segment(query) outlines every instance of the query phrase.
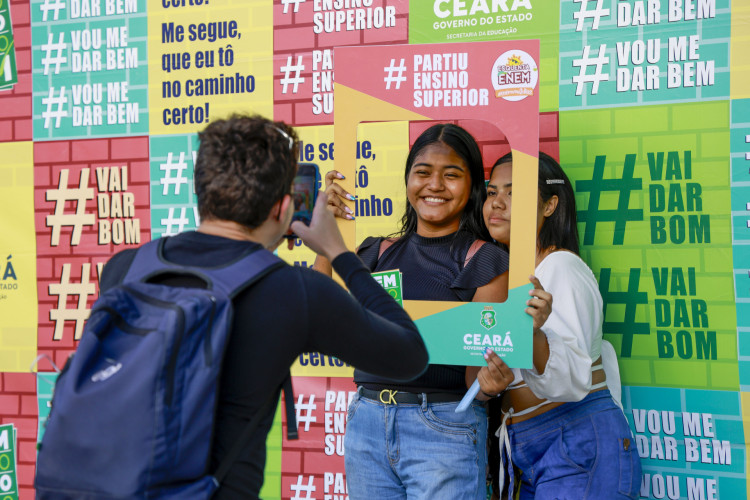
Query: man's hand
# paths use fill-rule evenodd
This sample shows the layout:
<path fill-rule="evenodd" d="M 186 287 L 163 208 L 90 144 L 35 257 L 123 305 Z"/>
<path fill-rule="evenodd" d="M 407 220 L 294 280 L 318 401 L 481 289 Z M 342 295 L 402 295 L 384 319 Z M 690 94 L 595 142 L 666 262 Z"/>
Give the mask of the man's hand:
<path fill-rule="evenodd" d="M 307 246 L 318 254 L 324 256 L 331 262 L 339 255 L 347 250 L 333 214 L 327 208 L 327 198 L 320 192 L 313 211 L 311 222 L 309 226 L 300 221 L 294 221 L 291 225 L 292 230 Z"/>

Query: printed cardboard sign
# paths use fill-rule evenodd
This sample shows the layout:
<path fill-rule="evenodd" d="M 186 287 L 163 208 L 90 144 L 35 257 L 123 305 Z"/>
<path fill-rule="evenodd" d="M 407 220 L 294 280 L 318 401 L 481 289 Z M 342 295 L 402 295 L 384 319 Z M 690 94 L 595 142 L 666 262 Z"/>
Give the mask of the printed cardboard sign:
<path fill-rule="evenodd" d="M 510 366 L 530 368 L 532 343 L 531 319 L 524 311 L 529 276 L 534 268 L 537 167 L 539 142 L 539 42 L 535 40 L 491 42 L 353 47 L 336 48 L 334 54 L 336 68 L 334 139 L 337 146 L 336 169 L 347 177 L 341 184 L 349 191 L 354 190 L 357 124 L 364 122 L 473 119 L 491 123 L 507 137 L 514 155 L 513 181 L 515 213 L 511 232 L 513 244 L 510 257 L 510 291 L 508 300 L 501 304 L 442 302 L 404 300 L 404 306 L 416 323 L 428 346 L 432 363 L 484 366 L 482 348 L 492 346 Z M 347 245 L 353 248 L 360 243 L 351 224 L 341 223 Z M 492 334 L 482 323 L 488 315 L 493 317 Z"/>

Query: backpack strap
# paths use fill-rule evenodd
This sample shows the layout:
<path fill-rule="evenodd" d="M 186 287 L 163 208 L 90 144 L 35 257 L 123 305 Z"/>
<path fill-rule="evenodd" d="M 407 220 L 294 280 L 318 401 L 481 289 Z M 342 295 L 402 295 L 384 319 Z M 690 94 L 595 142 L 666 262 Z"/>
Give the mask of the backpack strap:
<path fill-rule="evenodd" d="M 471 259 L 482 246 L 487 242 L 480 239 L 476 239 L 472 244 L 468 250 L 465 259 L 464 264 L 464 268 L 468 264 Z M 383 254 L 391 245 L 398 240 L 394 238 L 384 238 L 381 242 L 379 247 L 378 256 L 378 261 Z"/>
<path fill-rule="evenodd" d="M 467 252 L 464 263 L 464 269 L 471 259 L 482 246 L 487 242 L 480 239 L 476 239 L 472 244 Z"/>
<path fill-rule="evenodd" d="M 294 402 L 294 394 L 292 385 L 291 372 L 286 378 L 283 384 L 283 389 L 285 397 L 285 402 L 287 421 L 287 440 L 295 440 L 299 439 Z"/>
<path fill-rule="evenodd" d="M 207 283 L 209 289 L 221 291 L 232 299 L 253 283 L 273 270 L 283 265 L 283 261 L 277 256 L 263 248 L 256 248 L 235 260 L 212 268 L 198 267 L 177 264 L 167 261 L 164 256 L 164 246 L 169 237 L 163 237 L 142 245 L 138 250 L 122 282 L 147 281 L 161 274 L 168 273 L 172 274 L 194 276 Z"/>
<path fill-rule="evenodd" d="M 381 242 L 379 246 L 378 257 L 378 261 L 383 254 L 391 245 L 397 241 L 397 239 L 395 238 L 384 238 Z"/>

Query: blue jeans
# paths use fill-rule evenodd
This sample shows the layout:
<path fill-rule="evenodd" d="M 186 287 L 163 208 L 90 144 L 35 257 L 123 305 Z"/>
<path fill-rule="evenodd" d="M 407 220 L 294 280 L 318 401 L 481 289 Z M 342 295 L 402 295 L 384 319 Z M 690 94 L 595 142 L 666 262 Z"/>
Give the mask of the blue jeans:
<path fill-rule="evenodd" d="M 458 402 L 440 403 L 429 403 L 429 393 L 422 404 L 386 404 L 363 397 L 358 392 L 349 406 L 345 439 L 345 466 L 350 500 L 394 500 L 398 499 L 451 500 L 467 499 L 482 500 L 486 499 L 487 427 L 487 413 L 483 404 L 475 401 L 464 413 L 454 413 Z"/>
<path fill-rule="evenodd" d="M 641 479 L 641 465 L 635 442 L 622 410 L 615 405 L 608 390 L 601 390 L 590 394 L 580 402 L 564 404 L 533 418 L 508 426 L 513 466 L 520 470 L 520 499 L 551 500 L 609 500 L 638 498 Z"/>

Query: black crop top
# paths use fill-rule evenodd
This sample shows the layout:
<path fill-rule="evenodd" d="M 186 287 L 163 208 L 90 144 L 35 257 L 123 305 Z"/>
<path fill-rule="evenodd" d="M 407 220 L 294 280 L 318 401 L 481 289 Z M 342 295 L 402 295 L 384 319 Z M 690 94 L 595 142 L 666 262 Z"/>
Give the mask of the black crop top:
<path fill-rule="evenodd" d="M 460 231 L 443 237 L 428 238 L 413 234 L 395 241 L 378 259 L 379 247 L 384 238 L 366 238 L 359 248 L 357 254 L 372 272 L 398 269 L 402 274 L 403 299 L 408 300 L 471 301 L 477 289 L 508 270 L 508 253 L 492 243 L 483 244 L 464 268 L 465 257 L 475 239 L 470 233 Z M 449 392 L 464 393 L 466 389 L 464 366 L 430 364 L 426 373 L 407 383 L 393 381 L 358 370 L 354 372 L 355 383 L 373 389 L 395 388 L 399 390 L 418 393 L 425 392 Z"/>

